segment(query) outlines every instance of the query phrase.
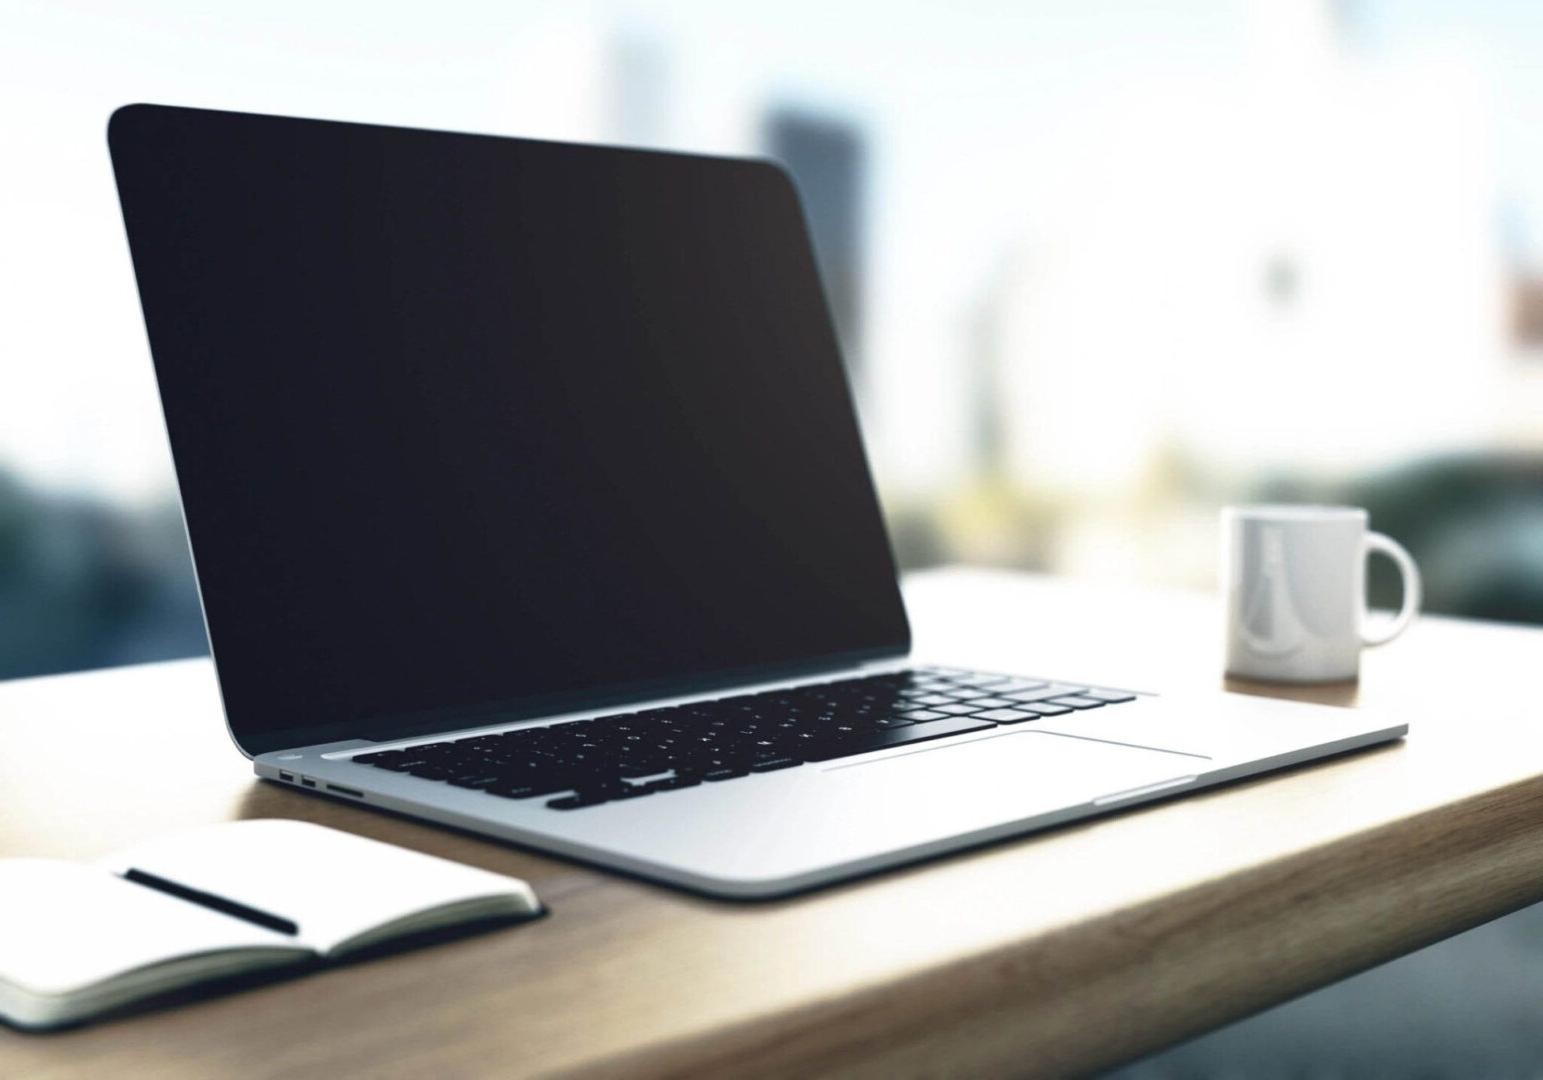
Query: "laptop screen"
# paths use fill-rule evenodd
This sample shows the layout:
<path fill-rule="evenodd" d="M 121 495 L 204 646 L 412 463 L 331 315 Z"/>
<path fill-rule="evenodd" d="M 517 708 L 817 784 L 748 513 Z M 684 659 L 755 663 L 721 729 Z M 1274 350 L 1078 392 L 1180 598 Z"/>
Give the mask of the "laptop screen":
<path fill-rule="evenodd" d="M 110 145 L 227 717 L 238 743 L 250 753 L 336 738 L 385 736 L 483 714 L 535 715 L 905 651 L 909 638 L 893 565 L 799 206 L 785 175 L 765 163 L 151 106 L 129 106 L 113 116 Z"/>

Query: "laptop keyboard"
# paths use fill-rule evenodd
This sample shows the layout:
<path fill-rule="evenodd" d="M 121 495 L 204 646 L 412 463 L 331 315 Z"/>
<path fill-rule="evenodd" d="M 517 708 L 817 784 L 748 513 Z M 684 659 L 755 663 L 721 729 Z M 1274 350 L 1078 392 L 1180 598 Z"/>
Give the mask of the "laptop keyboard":
<path fill-rule="evenodd" d="M 1132 701 L 1136 695 L 1048 681 L 930 667 L 521 729 L 357 755 L 351 761 L 511 799 L 549 797 L 548 808 L 571 810 L 773 771 Z"/>

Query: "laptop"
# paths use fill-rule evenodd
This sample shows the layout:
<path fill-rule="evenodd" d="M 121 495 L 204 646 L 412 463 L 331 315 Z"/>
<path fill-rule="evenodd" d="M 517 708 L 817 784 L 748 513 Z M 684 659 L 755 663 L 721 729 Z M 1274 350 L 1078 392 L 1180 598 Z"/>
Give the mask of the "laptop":
<path fill-rule="evenodd" d="M 978 671 L 916 663 L 894 565 L 797 193 L 777 165 L 756 161 L 134 104 L 112 115 L 109 141 L 229 733 L 262 778 L 287 787 L 421 818 L 723 898 L 772 897 L 1399 737 L 1407 725 L 1366 713 L 1223 694 L 1184 702 L 1122 686 L 1060 681 L 1024 656 L 1022 672 Z"/>

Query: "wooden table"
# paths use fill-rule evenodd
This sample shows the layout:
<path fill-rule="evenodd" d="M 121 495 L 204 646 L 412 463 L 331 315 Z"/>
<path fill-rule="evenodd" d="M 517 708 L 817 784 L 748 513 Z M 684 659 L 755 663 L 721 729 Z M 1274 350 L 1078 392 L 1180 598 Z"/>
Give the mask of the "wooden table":
<path fill-rule="evenodd" d="M 1392 647 L 1368 653 L 1361 683 L 1296 695 L 1400 711 L 1413 726 L 1407 742 L 996 846 L 792 900 L 754 905 L 716 903 L 465 835 L 260 783 L 226 737 L 209 663 L 190 661 L 0 684 L 0 853 L 89 858 L 161 831 L 238 817 L 283 816 L 320 822 L 530 879 L 552 910 L 551 918 L 523 927 L 47 1037 L 0 1030 L 0 1076 L 449 1076 L 578 1073 L 593 1075 L 1067 1073 L 1112 1064 L 1207 1029 L 1543 898 L 1543 737 L 1529 685 L 1543 655 L 1541 630 L 1428 617 Z M 1016 575 L 949 570 L 919 575 L 906 584 L 920 656 L 933 660 L 1151 688 L 1221 689 L 1216 603 L 1204 595 L 1111 589 Z"/>

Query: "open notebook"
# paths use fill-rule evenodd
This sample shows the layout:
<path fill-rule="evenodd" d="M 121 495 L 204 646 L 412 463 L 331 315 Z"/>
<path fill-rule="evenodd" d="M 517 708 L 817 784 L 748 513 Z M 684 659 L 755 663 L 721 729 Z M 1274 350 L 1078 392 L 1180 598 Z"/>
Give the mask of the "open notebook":
<path fill-rule="evenodd" d="M 21 1027 L 53 1028 L 197 983 L 284 966 L 308 966 L 416 934 L 486 920 L 538 915 L 542 909 L 529 885 L 516 879 L 299 821 L 246 819 L 158 839 L 119 852 L 95 866 L 28 857 L 0 861 L 0 1016 Z"/>

